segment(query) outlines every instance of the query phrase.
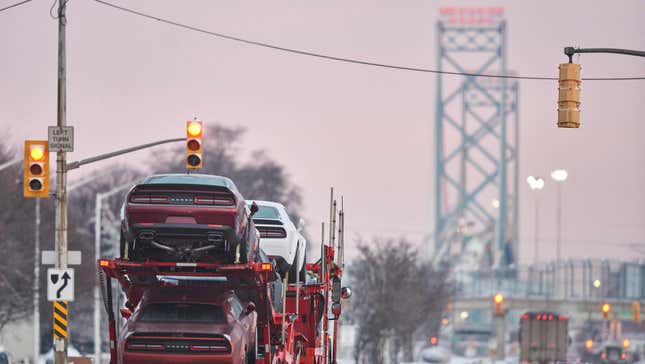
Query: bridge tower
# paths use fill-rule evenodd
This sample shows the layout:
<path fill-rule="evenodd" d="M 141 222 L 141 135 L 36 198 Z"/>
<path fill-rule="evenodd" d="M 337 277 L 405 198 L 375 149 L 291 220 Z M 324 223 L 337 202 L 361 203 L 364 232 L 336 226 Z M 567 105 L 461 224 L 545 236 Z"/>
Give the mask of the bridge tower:
<path fill-rule="evenodd" d="M 458 263 L 465 255 L 475 260 L 461 263 L 473 267 L 503 268 L 516 263 L 518 251 L 518 153 L 519 142 L 518 115 L 518 85 L 517 80 L 437 74 L 436 90 L 435 151 L 435 237 L 434 256 L 436 261 Z M 440 18 L 437 24 L 438 70 L 467 73 L 507 75 L 506 23 L 503 17 L 503 8 L 449 8 L 440 8 Z"/>

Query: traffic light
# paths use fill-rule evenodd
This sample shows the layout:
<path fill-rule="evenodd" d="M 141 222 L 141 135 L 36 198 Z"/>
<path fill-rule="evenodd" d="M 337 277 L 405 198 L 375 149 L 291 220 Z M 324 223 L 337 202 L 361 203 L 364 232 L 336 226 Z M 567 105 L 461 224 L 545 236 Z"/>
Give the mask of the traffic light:
<path fill-rule="evenodd" d="M 185 167 L 188 169 L 197 169 L 202 168 L 203 158 L 202 160 L 203 148 L 202 144 L 203 126 L 202 121 L 186 121 L 186 156 Z"/>
<path fill-rule="evenodd" d="M 604 303 L 601 308 L 603 319 L 608 319 L 611 311 L 611 305 L 607 303 Z"/>
<path fill-rule="evenodd" d="M 593 347 L 593 340 L 589 339 L 585 341 L 585 347 L 587 350 L 591 350 Z"/>
<path fill-rule="evenodd" d="M 640 315 L 641 309 L 641 305 L 639 301 L 633 301 L 632 303 L 633 319 L 635 322 L 640 324 L 641 319 Z"/>
<path fill-rule="evenodd" d="M 49 154 L 47 141 L 43 141 L 25 140 L 24 161 L 23 195 L 27 198 L 45 198 L 49 197 Z"/>
<path fill-rule="evenodd" d="M 495 309 L 495 315 L 499 316 L 503 316 L 504 315 L 504 311 L 503 304 L 504 298 L 502 294 L 498 292 L 493 298 Z"/>
<path fill-rule="evenodd" d="M 432 336 L 429 341 L 432 346 L 436 346 L 438 343 L 438 338 L 436 336 Z"/>
<path fill-rule="evenodd" d="M 572 63 L 559 64 L 559 69 L 558 122 L 557 124 L 559 128 L 578 128 L 580 125 L 580 101 L 581 65 Z"/>

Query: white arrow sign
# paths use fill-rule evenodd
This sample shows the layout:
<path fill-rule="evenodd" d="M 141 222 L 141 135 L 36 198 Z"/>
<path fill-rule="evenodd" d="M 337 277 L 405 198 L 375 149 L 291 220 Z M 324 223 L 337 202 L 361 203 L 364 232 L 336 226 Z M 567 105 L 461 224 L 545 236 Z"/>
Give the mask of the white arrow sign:
<path fill-rule="evenodd" d="M 47 293 L 49 301 L 74 301 L 74 269 L 59 269 L 49 268 L 47 272 Z"/>

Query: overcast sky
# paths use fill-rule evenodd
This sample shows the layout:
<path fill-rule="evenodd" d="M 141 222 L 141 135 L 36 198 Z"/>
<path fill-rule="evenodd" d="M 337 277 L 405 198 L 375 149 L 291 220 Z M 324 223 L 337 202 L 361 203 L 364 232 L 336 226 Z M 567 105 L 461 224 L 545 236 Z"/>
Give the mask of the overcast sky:
<path fill-rule="evenodd" d="M 432 205 L 434 176 L 433 137 L 436 75 L 351 65 L 295 55 L 214 38 L 126 14 L 88 0 L 71 0 L 68 7 L 68 120 L 76 129 L 75 159 L 152 140 L 183 135 L 184 121 L 196 115 L 204 121 L 249 128 L 244 147 L 265 150 L 286 166 L 295 183 L 303 187 L 306 217 L 316 237 L 318 224 L 327 214 L 328 186 L 333 185 L 345 195 L 349 236 L 378 234 L 405 235 L 417 241 L 434 229 Z M 645 123 L 641 110 L 645 97 L 645 81 L 583 83 L 583 127 L 576 131 L 555 129 L 557 86 L 556 81 L 522 81 L 520 85 L 521 161 L 521 260 L 531 260 L 533 234 L 532 200 L 524 179 L 529 173 L 546 177 L 553 168 L 567 168 L 570 176 L 564 188 L 563 256 L 634 258 L 638 254 L 618 244 L 645 243 L 645 143 Z M 214 31 L 297 49 L 386 63 L 431 68 L 436 68 L 436 23 L 439 7 L 457 4 L 446 1 L 222 1 L 113 0 L 123 5 Z M 557 65 L 564 61 L 563 46 L 645 48 L 644 0 L 619 1 L 514 1 L 459 1 L 458 6 L 504 6 L 508 25 L 508 67 L 523 75 L 557 76 Z M 56 124 L 56 62 L 57 24 L 49 15 L 50 1 L 38 0 L 0 13 L 0 128 L 9 130 L 17 146 L 25 138 L 46 138 L 46 126 Z M 645 59 L 618 55 L 584 55 L 579 59 L 584 77 L 645 76 Z M 542 194 L 542 257 L 555 257 L 555 188 L 549 180 Z M 142 153 L 125 157 L 135 163 Z M 0 0 L 0 8 L 14 1 Z"/>

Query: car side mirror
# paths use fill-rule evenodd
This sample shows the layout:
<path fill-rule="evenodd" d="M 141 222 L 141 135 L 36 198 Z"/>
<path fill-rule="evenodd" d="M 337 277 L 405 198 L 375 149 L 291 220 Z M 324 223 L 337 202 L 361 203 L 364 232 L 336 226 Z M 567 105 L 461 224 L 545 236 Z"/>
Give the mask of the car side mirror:
<path fill-rule="evenodd" d="M 257 202 L 253 202 L 250 208 L 250 216 L 253 217 L 257 212 L 259 209 L 259 208 L 256 203 Z"/>
<path fill-rule="evenodd" d="M 131 317 L 132 313 L 132 312 L 130 309 L 126 308 L 122 308 L 119 310 L 122 317 L 127 320 L 128 319 Z"/>
<path fill-rule="evenodd" d="M 297 230 L 300 234 L 304 229 L 305 225 L 305 222 L 303 218 L 300 218 L 298 222 L 297 229 Z"/>
<path fill-rule="evenodd" d="M 245 310 L 247 315 L 255 311 L 256 307 L 254 303 L 252 302 L 248 302 L 246 306 L 246 310 Z"/>
<path fill-rule="evenodd" d="M 352 290 L 348 287 L 342 287 L 341 292 L 341 298 L 344 299 L 349 299 L 352 295 Z"/>

